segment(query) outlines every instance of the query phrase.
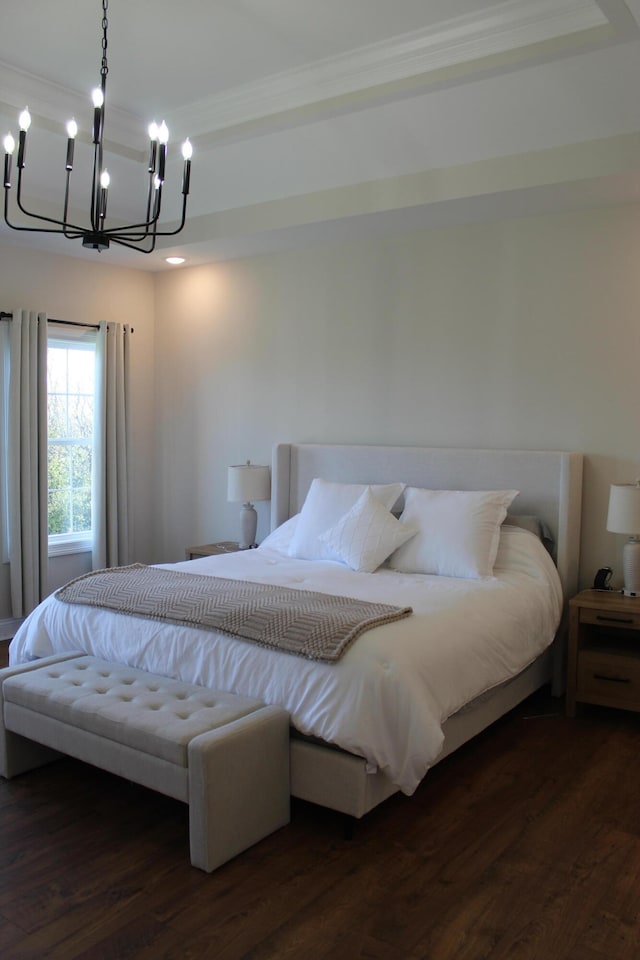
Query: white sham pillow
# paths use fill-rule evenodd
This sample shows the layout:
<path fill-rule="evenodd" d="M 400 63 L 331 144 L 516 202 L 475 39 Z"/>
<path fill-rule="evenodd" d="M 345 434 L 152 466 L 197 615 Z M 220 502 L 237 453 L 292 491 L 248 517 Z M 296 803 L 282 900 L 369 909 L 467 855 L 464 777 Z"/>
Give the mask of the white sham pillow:
<path fill-rule="evenodd" d="M 268 548 L 284 555 L 288 555 L 289 548 L 299 519 L 299 514 L 296 514 L 269 533 L 259 546 L 261 548 Z"/>
<path fill-rule="evenodd" d="M 500 528 L 509 506 L 519 491 L 514 490 L 496 491 L 458 491 L 432 490 L 410 487 L 405 490 L 405 507 L 399 520 L 418 527 L 417 535 L 400 547 L 390 558 L 390 566 L 399 572 L 431 574 L 468 579 L 479 579 L 492 576 L 500 537 Z"/>
<path fill-rule="evenodd" d="M 380 502 L 367 487 L 347 514 L 335 525 L 320 535 L 319 539 L 343 562 L 353 570 L 371 573 L 381 565 L 390 554 L 417 532 L 417 528 L 405 524 L 396 518 Z"/>
<path fill-rule="evenodd" d="M 355 484 L 337 483 L 315 478 L 312 482 L 299 516 L 299 520 L 289 548 L 289 556 L 311 560 L 335 560 L 335 555 L 328 545 L 319 539 L 320 535 L 336 524 L 351 508 L 369 485 L 365 484 Z M 403 482 L 369 486 L 375 498 L 389 511 L 401 495 L 404 489 Z"/>

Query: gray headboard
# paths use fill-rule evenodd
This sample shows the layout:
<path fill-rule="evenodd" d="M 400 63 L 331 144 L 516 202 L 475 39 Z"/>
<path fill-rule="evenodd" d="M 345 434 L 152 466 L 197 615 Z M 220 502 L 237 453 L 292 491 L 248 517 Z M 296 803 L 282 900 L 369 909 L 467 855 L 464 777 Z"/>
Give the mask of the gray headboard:
<path fill-rule="evenodd" d="M 480 490 L 485 489 L 516 489 L 520 491 L 512 507 L 512 513 L 538 516 L 551 530 L 556 543 L 558 569 L 566 598 L 576 593 L 578 581 L 583 456 L 579 452 L 491 450 L 394 446 L 304 444 L 280 444 L 273 447 L 271 522 L 272 530 L 300 510 L 311 482 L 316 477 L 341 482 L 379 483 L 401 481 L 408 485 L 436 489 Z"/>

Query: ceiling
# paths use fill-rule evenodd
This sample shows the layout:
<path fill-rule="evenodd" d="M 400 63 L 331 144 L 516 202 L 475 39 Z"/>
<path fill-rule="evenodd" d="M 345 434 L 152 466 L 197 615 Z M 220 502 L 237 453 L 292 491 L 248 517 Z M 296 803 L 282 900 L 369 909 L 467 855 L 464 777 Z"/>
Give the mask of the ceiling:
<path fill-rule="evenodd" d="M 182 160 L 178 144 L 188 134 L 194 147 L 187 225 L 177 237 L 163 239 L 149 256 L 114 246 L 102 254 L 83 250 L 79 241 L 0 228 L 0 240 L 150 270 L 168 269 L 164 257 L 180 253 L 189 265 L 339 239 L 560 210 L 596 203 L 640 201 L 640 0 L 179 0 L 111 0 L 108 11 L 108 76 L 105 130 L 110 175 L 109 216 L 116 222 L 136 222 L 145 211 L 148 121 L 166 119 L 171 135 L 162 219 L 169 225 L 179 217 Z M 89 203 L 92 107 L 88 96 L 100 78 L 102 8 L 97 0 L 2 0 L 0 43 L 0 140 L 9 129 L 17 136 L 17 114 L 28 103 L 32 118 L 23 183 L 24 204 L 41 214 L 60 216 L 65 177 L 66 121 L 73 115 L 80 126 L 71 190 L 73 216 L 85 221 Z"/>

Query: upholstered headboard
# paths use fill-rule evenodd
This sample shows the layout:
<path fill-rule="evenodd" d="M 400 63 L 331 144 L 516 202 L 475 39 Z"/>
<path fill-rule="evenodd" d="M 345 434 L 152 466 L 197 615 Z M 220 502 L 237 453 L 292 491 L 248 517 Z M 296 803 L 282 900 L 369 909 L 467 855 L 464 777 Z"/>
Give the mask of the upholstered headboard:
<path fill-rule="evenodd" d="M 402 481 L 408 485 L 436 489 L 482 490 L 487 489 L 516 489 L 520 491 L 512 507 L 513 514 L 536 515 L 551 530 L 556 544 L 557 565 L 566 598 L 577 591 L 580 533 L 583 454 L 576 452 L 545 451 L 484 450 L 395 446 L 298 444 L 279 443 L 273 448 L 271 525 L 272 530 L 300 510 L 311 482 L 316 477 L 341 482 L 380 483 Z"/>

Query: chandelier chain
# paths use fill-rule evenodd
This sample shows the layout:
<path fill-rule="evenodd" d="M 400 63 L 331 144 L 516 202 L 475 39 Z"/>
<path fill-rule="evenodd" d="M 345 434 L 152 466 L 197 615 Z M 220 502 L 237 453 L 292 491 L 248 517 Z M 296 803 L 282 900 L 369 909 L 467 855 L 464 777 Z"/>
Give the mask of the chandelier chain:
<path fill-rule="evenodd" d="M 108 0 L 102 0 L 103 13 L 102 24 L 103 35 L 102 42 L 102 51 L 101 74 L 103 81 L 108 72 L 107 57 L 107 38 L 108 20 L 107 16 Z"/>

